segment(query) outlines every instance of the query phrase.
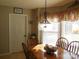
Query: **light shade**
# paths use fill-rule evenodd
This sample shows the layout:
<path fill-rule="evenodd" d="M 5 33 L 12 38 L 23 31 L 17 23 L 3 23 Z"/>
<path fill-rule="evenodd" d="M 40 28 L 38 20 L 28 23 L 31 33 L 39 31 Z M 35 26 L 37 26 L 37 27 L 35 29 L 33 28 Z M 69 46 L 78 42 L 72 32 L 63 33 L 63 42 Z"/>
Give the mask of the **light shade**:
<path fill-rule="evenodd" d="M 45 19 L 46 20 L 43 20 L 39 23 L 44 24 L 50 24 L 50 22 L 49 21 Z"/>

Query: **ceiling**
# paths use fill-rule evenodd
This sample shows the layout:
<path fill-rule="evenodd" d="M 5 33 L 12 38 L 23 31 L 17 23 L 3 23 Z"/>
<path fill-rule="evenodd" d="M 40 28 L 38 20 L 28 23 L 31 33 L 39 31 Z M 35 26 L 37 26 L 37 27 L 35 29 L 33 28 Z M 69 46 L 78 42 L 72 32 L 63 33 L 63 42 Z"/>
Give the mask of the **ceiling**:
<path fill-rule="evenodd" d="M 46 7 L 45 6 L 45 0 L 0 0 L 0 5 L 13 7 L 17 7 L 29 9 L 40 8 Z M 47 5 L 48 7 L 52 7 L 61 6 L 66 4 L 72 1 L 73 0 L 47 0 Z"/>

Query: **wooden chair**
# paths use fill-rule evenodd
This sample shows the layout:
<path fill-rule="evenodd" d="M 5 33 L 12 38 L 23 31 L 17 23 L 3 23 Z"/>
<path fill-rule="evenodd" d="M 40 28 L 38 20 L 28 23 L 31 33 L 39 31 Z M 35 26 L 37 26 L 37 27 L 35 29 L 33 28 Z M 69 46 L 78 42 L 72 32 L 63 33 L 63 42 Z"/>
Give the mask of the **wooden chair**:
<path fill-rule="evenodd" d="M 79 56 L 79 41 L 73 41 L 68 45 L 67 49 L 68 51 L 75 54 Z"/>
<path fill-rule="evenodd" d="M 36 59 L 36 58 L 32 52 L 30 51 L 32 50 L 29 50 L 25 43 L 22 43 L 24 53 L 26 57 L 26 59 Z"/>
<path fill-rule="evenodd" d="M 25 43 L 22 43 L 23 50 L 26 57 L 26 59 L 29 59 L 29 52 L 27 51 L 29 51 Z"/>
<path fill-rule="evenodd" d="M 67 47 L 69 43 L 67 39 L 63 37 L 61 37 L 57 40 L 56 45 L 58 47 L 60 47 L 64 49 L 67 49 Z"/>
<path fill-rule="evenodd" d="M 30 50 L 35 46 L 39 43 L 38 42 L 37 39 L 28 39 L 27 42 L 28 49 Z"/>

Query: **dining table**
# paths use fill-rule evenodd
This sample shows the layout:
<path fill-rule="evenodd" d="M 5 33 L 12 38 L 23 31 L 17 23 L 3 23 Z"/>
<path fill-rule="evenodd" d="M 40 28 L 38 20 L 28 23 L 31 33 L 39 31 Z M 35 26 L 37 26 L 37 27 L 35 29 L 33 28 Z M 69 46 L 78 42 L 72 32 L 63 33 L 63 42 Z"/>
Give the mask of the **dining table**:
<path fill-rule="evenodd" d="M 45 45 L 43 44 L 38 44 L 32 48 L 32 51 L 34 55 L 36 58 L 37 59 L 79 59 L 79 56 L 76 55 L 66 50 L 59 47 L 58 46 L 56 51 L 57 52 L 55 52 L 51 54 L 47 54 L 45 50 L 44 49 Z"/>

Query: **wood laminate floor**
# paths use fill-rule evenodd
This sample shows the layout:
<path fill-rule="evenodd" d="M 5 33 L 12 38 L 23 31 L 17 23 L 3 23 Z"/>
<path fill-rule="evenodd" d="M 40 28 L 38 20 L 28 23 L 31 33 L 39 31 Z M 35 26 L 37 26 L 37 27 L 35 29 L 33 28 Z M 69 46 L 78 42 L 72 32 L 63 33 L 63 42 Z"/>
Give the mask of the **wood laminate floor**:
<path fill-rule="evenodd" d="M 25 56 L 23 52 L 16 52 L 18 53 L 13 53 L 9 55 L 1 56 L 0 55 L 0 59 L 25 59 Z"/>

